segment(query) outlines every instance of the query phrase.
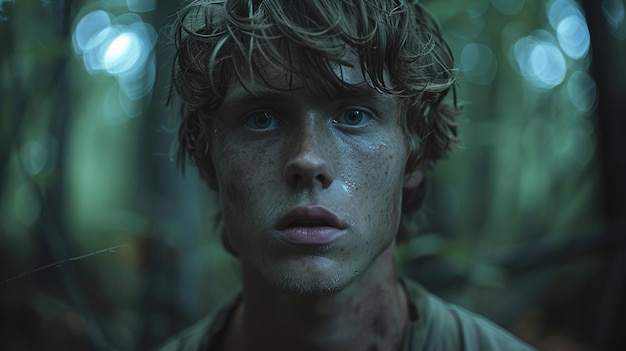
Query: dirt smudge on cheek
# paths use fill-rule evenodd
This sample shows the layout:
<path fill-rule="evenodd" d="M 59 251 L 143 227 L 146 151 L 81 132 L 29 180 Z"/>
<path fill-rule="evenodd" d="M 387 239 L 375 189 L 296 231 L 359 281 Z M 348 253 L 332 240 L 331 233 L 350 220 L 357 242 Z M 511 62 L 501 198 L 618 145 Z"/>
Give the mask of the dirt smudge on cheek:
<path fill-rule="evenodd" d="M 361 314 L 361 308 L 360 304 L 356 304 L 353 308 L 353 312 L 354 316 L 358 316 L 357 317 Z"/>
<path fill-rule="evenodd" d="M 377 315 L 376 315 L 372 321 L 372 325 L 371 326 L 374 333 L 382 338 L 388 337 L 387 336 L 389 332 L 389 327 L 385 316 L 381 313 Z"/>
<path fill-rule="evenodd" d="M 225 210 L 236 210 L 254 198 L 249 195 L 254 190 L 251 186 L 252 184 L 248 178 L 250 174 L 254 174 L 255 163 L 251 162 L 253 158 L 237 149 L 224 148 L 220 151 L 216 165 L 216 171 L 218 175 L 221 187 L 220 194 L 222 198 L 222 203 Z"/>

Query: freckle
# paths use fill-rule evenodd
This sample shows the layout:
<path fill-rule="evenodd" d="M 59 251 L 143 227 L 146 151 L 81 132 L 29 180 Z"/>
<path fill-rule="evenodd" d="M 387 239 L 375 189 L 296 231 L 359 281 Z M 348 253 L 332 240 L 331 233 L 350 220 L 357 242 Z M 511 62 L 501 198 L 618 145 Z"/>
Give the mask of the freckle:
<path fill-rule="evenodd" d="M 361 309 L 360 305 L 357 305 L 355 306 L 353 311 L 355 316 L 358 316 L 360 314 L 361 310 Z"/>

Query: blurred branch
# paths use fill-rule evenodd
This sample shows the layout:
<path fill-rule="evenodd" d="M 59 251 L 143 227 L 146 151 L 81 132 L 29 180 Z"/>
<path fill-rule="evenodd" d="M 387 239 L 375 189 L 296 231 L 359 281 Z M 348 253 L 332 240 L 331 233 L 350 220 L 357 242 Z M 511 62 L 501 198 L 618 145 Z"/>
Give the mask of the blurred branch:
<path fill-rule="evenodd" d="M 128 245 L 127 244 L 123 244 L 99 250 L 78 256 L 65 259 L 45 265 L 10 278 L 2 281 L 0 281 L 0 285 L 16 280 L 28 275 L 36 273 L 40 271 L 48 269 L 54 267 L 58 267 L 66 263 L 70 263 L 100 254 L 113 252 Z"/>
<path fill-rule="evenodd" d="M 604 211 L 609 219 L 626 218 L 626 181 L 626 158 L 624 154 L 626 150 L 626 117 L 626 100 L 623 95 L 626 90 L 626 74 L 624 74 L 624 64 L 626 57 L 626 45 L 610 33 L 602 10 L 603 2 L 592 0 L 586 0 L 581 3 L 587 16 L 593 54 L 593 59 L 591 65 L 591 73 L 594 77 L 599 91 L 599 99 L 595 122 L 598 135 L 599 160 L 603 178 L 601 185 L 603 189 L 602 199 Z"/>

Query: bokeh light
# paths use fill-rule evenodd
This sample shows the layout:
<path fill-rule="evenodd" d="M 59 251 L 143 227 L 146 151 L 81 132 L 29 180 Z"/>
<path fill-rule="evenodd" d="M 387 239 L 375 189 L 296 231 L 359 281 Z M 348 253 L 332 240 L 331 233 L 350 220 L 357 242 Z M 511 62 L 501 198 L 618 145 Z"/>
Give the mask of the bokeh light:
<path fill-rule="evenodd" d="M 446 27 L 447 33 L 455 38 L 465 42 L 471 41 L 478 37 L 483 31 L 485 27 L 485 21 L 482 14 L 480 9 L 476 10 L 458 11 L 450 21 L 448 26 Z"/>
<path fill-rule="evenodd" d="M 559 44 L 564 52 L 570 57 L 574 59 L 578 59 L 586 55 L 590 47 L 590 36 L 585 19 L 575 15 L 571 15 L 562 19 L 557 26 L 557 36 Z"/>
<path fill-rule="evenodd" d="M 46 176 L 52 173 L 57 164 L 58 150 L 58 144 L 56 138 L 52 135 L 46 132 L 44 135 L 38 138 L 30 138 L 21 146 L 20 153 L 20 158 L 22 163 L 22 167 L 29 176 Z"/>
<path fill-rule="evenodd" d="M 591 42 L 589 34 L 589 29 L 587 29 L 587 23 L 584 18 L 576 16 L 567 16 L 560 22 L 556 30 L 559 44 L 565 53 L 570 57 L 574 59 L 578 59 L 586 55 L 589 50 L 589 46 Z"/>
<path fill-rule="evenodd" d="M 148 60 L 142 70 L 137 70 L 129 72 L 126 74 L 118 76 L 118 82 L 123 93 L 131 100 L 136 100 L 148 96 L 152 90 L 155 82 L 156 74 L 156 61 L 153 56 L 148 58 Z"/>
<path fill-rule="evenodd" d="M 522 38 L 515 43 L 513 47 L 513 53 L 515 61 L 514 67 L 516 66 L 522 76 L 530 83 L 534 86 L 541 89 L 551 89 L 562 83 L 566 75 L 567 67 L 565 59 L 560 49 L 554 43 L 553 37 L 547 31 L 538 31 L 533 35 Z"/>
<path fill-rule="evenodd" d="M 598 94 L 595 81 L 593 79 L 586 71 L 578 70 L 571 75 L 567 83 L 567 88 L 568 96 L 571 102 L 576 108 L 582 112 L 587 113 L 593 112 L 597 103 Z"/>
<path fill-rule="evenodd" d="M 588 52 L 590 48 L 590 36 L 585 17 L 578 5 L 573 0 L 554 0 L 547 5 L 547 16 L 550 24 L 556 32 L 559 45 L 565 54 L 574 59 L 579 59 L 584 57 Z"/>
<path fill-rule="evenodd" d="M 554 0 L 547 5 L 547 15 L 549 22 L 553 29 L 557 30 L 558 27 L 562 20 L 570 16 L 575 16 L 584 19 L 584 16 L 576 3 L 572 0 Z"/>
<path fill-rule="evenodd" d="M 115 37 L 108 46 L 104 54 L 103 63 L 105 68 L 108 73 L 114 75 L 123 73 L 135 66 L 142 54 L 141 41 L 134 33 L 124 32 Z"/>
<path fill-rule="evenodd" d="M 602 12 L 612 33 L 617 39 L 622 40 L 626 40 L 626 23 L 625 19 L 626 15 L 626 11 L 624 3 L 622 0 L 604 0 L 602 3 Z"/>
<path fill-rule="evenodd" d="M 88 43 L 93 39 L 95 35 L 111 25 L 111 15 L 103 10 L 96 10 L 89 13 L 82 18 L 77 24 L 72 37 L 74 51 L 79 54 L 83 53 L 84 51 L 88 50 Z M 93 45 L 97 43 L 93 42 L 90 44 Z"/>
<path fill-rule="evenodd" d="M 83 51 L 78 53 L 83 54 L 83 62 L 85 67 L 90 74 L 96 74 L 104 70 L 103 56 L 109 43 L 119 34 L 119 28 L 116 26 L 108 26 L 91 36 L 86 45 Z"/>
<path fill-rule="evenodd" d="M 493 80 L 497 72 L 497 60 L 491 48 L 483 44 L 477 43 L 470 43 L 463 48 L 460 58 L 461 69 L 465 77 L 472 82 L 477 84 L 484 85 L 490 84 Z"/>
<path fill-rule="evenodd" d="M 117 16 L 98 8 L 78 18 L 73 35 L 73 45 L 75 53 L 81 56 L 86 69 L 91 75 L 103 74 L 115 77 L 120 87 L 120 91 L 126 95 L 124 101 L 125 106 L 122 110 L 130 117 L 135 117 L 142 112 L 145 103 L 139 100 L 148 97 L 153 89 L 155 78 L 156 65 L 153 49 L 156 43 L 157 37 L 156 30 L 149 24 L 143 22 L 140 16 L 134 13 L 125 13 Z M 154 1 L 128 0 L 129 9 L 140 11 L 149 11 L 157 5 Z M 136 102 L 137 106 L 132 108 L 130 104 Z"/>
<path fill-rule="evenodd" d="M 501 33 L 501 42 L 500 47 L 504 55 L 509 56 L 510 50 L 517 41 L 521 38 L 527 35 L 529 31 L 528 25 L 521 21 L 511 21 L 504 27 Z"/>

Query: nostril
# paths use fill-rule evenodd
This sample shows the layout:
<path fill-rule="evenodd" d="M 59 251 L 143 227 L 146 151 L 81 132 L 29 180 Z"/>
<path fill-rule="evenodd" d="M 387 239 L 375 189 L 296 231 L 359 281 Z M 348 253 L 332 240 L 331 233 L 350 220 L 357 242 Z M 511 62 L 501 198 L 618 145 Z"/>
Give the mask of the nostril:
<path fill-rule="evenodd" d="M 293 184 L 297 184 L 301 182 L 302 182 L 303 178 L 299 173 L 294 173 L 291 178 L 293 183 Z"/>
<path fill-rule="evenodd" d="M 323 186 L 321 187 L 325 189 L 328 188 L 330 186 L 330 182 L 329 182 L 327 177 L 322 174 L 318 174 L 316 178 L 316 180 Z"/>
<path fill-rule="evenodd" d="M 323 172 L 316 174 L 309 174 L 308 176 L 306 172 L 297 171 L 290 174 L 287 179 L 291 186 L 298 187 L 306 187 L 310 188 L 315 187 L 316 182 L 323 189 L 329 188 L 332 182 L 332 178 L 328 173 L 328 175 Z"/>

